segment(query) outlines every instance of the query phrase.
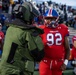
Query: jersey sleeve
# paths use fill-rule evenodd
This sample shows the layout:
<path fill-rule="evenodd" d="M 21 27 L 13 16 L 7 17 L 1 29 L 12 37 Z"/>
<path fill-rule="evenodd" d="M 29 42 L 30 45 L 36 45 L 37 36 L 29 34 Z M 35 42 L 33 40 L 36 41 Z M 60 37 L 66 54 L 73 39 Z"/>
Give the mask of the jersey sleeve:
<path fill-rule="evenodd" d="M 69 36 L 69 29 L 65 24 L 64 26 L 64 30 L 65 36 Z"/>

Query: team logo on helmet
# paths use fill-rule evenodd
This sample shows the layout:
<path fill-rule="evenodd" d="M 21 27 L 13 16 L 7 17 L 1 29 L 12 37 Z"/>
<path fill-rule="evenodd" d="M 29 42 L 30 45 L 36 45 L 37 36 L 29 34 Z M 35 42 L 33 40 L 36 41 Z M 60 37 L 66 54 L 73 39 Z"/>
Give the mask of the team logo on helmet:
<path fill-rule="evenodd" d="M 59 24 L 58 25 L 59 16 L 56 10 L 54 9 L 48 9 L 44 15 L 44 18 L 47 19 L 51 19 L 51 21 L 48 25 L 48 27 L 56 28 Z"/>
<path fill-rule="evenodd" d="M 59 16 L 56 10 L 54 9 L 49 9 L 45 12 L 44 17 L 47 18 L 45 17 L 49 18 L 47 17 L 52 18 L 57 18 Z"/>

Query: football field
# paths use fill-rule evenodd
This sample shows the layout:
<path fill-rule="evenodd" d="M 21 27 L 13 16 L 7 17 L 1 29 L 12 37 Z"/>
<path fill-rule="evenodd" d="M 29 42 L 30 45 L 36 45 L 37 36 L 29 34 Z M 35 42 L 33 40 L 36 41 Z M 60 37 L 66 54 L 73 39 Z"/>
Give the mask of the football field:
<path fill-rule="evenodd" d="M 63 73 L 63 75 L 74 75 L 73 72 L 73 70 L 65 70 Z M 37 71 L 35 71 L 33 75 L 39 75 L 39 72 Z"/>

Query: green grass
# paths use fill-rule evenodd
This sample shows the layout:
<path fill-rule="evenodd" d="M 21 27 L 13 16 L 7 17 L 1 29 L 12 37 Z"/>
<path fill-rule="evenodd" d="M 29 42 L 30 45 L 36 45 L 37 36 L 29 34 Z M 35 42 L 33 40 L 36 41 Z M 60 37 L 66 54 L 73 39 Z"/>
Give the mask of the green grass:
<path fill-rule="evenodd" d="M 65 70 L 63 73 L 63 75 L 74 75 L 73 72 L 73 70 Z"/>
<path fill-rule="evenodd" d="M 63 73 L 63 75 L 74 75 L 73 72 L 73 70 L 65 70 Z M 37 71 L 35 71 L 33 75 L 39 75 L 39 72 Z"/>
<path fill-rule="evenodd" d="M 37 71 L 35 71 L 33 75 L 39 75 L 39 72 Z"/>

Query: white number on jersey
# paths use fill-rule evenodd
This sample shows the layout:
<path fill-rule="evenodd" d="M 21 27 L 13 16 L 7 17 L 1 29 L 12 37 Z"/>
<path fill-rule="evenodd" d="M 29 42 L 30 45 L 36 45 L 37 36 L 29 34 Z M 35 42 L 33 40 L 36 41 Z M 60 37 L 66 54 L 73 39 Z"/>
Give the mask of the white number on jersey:
<path fill-rule="evenodd" d="M 47 35 L 47 41 L 48 41 L 47 45 L 53 45 L 53 44 L 57 45 L 61 45 L 62 44 L 61 39 L 62 41 L 62 35 L 59 33 L 52 34 L 50 33 L 48 34 Z M 55 40 L 55 38 L 56 38 L 56 39 Z"/>

